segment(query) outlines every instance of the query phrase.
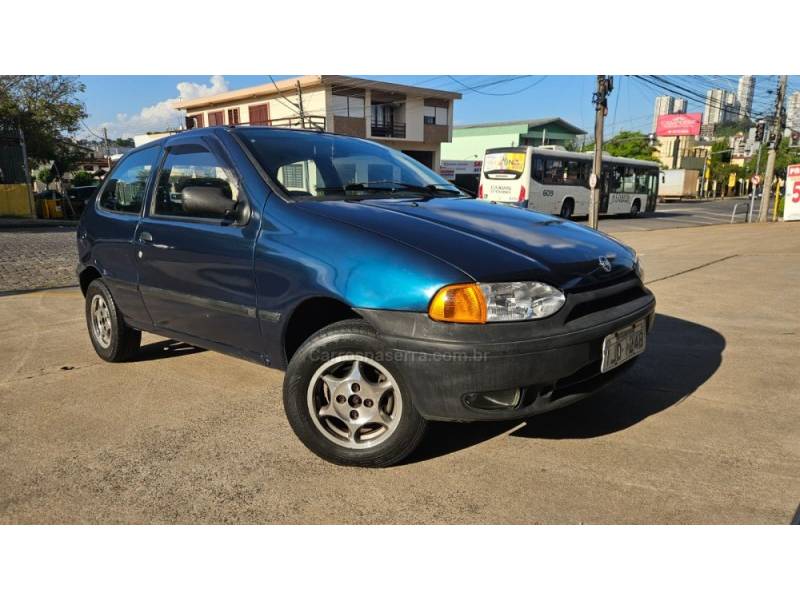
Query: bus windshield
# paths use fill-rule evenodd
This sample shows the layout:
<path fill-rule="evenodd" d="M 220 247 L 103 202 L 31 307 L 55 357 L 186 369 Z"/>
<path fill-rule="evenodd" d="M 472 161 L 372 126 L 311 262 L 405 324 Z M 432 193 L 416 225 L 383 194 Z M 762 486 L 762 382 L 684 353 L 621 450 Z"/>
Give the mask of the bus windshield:
<path fill-rule="evenodd" d="M 526 152 L 510 152 L 486 153 L 483 167 L 484 173 L 489 179 L 502 179 L 517 178 L 525 171 Z"/>

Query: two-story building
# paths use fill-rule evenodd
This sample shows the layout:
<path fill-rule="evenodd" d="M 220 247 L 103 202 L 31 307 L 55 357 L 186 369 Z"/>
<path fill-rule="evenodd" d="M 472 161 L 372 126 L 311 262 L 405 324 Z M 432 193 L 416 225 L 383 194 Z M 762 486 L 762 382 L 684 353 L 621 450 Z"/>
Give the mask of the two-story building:
<path fill-rule="evenodd" d="M 370 139 L 402 151 L 430 168 L 437 169 L 440 161 L 440 145 L 452 140 L 453 102 L 462 97 L 459 93 L 336 75 L 314 75 L 279 81 L 176 103 L 175 107 L 186 111 L 186 127 L 190 128 L 219 125 L 263 125 L 313 128 Z"/>

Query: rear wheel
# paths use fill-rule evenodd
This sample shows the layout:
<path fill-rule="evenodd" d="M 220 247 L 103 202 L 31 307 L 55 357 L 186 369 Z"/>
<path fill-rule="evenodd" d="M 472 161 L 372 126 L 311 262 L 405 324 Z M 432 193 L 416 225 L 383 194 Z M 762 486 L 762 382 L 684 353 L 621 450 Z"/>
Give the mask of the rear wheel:
<path fill-rule="evenodd" d="M 127 326 L 113 299 L 109 289 L 101 279 L 96 279 L 88 285 L 85 298 L 85 308 L 87 325 L 92 343 L 97 354 L 104 360 L 110 362 L 123 362 L 132 357 L 140 347 L 141 337 L 141 332 Z"/>
<path fill-rule="evenodd" d="M 570 219 L 574 212 L 574 201 L 571 199 L 566 199 L 563 203 L 560 211 L 559 216 L 564 219 Z"/>
<path fill-rule="evenodd" d="M 289 363 L 284 384 L 284 405 L 289 422 L 297 436 L 315 454 L 335 464 L 375 467 L 389 466 L 402 460 L 417 447 L 424 435 L 426 423 L 413 406 L 410 393 L 394 363 L 381 361 L 385 348 L 374 330 L 361 320 L 349 320 L 330 325 L 315 334 L 300 347 Z"/>
<path fill-rule="evenodd" d="M 629 217 L 634 218 L 638 216 L 641 210 L 641 204 L 639 199 L 635 199 L 633 203 L 630 210 Z"/>

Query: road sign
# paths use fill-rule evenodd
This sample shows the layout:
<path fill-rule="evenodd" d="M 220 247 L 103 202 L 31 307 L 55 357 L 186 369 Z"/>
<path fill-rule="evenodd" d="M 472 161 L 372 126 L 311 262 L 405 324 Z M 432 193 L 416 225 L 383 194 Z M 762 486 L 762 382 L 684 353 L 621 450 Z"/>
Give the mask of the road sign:
<path fill-rule="evenodd" d="M 753 175 L 751 178 L 751 183 L 754 185 L 759 185 L 759 184 L 761 181 L 761 179 L 759 175 Z"/>
<path fill-rule="evenodd" d="M 784 197 L 784 204 L 783 215 L 784 221 L 796 221 L 800 220 L 800 164 L 789 165 L 787 169 L 786 185 Z"/>
<path fill-rule="evenodd" d="M 590 189 L 595 189 L 597 185 L 597 176 L 595 173 L 591 173 L 589 181 L 589 185 Z"/>

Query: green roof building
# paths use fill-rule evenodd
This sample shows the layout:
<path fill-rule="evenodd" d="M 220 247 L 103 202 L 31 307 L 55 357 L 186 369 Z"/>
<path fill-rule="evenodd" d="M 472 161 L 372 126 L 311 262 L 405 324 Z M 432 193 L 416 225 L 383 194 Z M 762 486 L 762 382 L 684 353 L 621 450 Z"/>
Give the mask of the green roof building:
<path fill-rule="evenodd" d="M 482 160 L 486 149 L 497 147 L 511 147 L 527 145 L 533 146 L 552 145 L 562 146 L 568 149 L 579 149 L 577 138 L 586 132 L 560 118 L 550 118 L 477 124 L 457 126 L 453 127 L 452 142 L 441 144 L 441 160 Z"/>

